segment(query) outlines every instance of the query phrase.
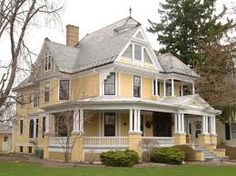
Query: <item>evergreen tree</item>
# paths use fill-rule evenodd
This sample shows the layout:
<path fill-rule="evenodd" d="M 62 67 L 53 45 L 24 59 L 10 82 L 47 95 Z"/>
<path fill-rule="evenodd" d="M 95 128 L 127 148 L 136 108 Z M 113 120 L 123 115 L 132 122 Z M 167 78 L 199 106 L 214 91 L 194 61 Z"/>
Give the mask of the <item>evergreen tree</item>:
<path fill-rule="evenodd" d="M 194 67 L 199 63 L 197 62 L 202 62 L 201 52 L 199 47 L 199 43 L 207 37 L 213 35 L 219 31 L 225 31 L 228 27 L 232 25 L 232 21 L 229 21 L 224 24 L 221 23 L 221 18 L 226 14 L 226 8 L 224 7 L 222 12 L 218 15 L 214 15 L 215 11 L 215 6 L 216 0 L 166 0 L 165 3 L 160 3 L 160 7 L 159 12 L 161 20 L 160 23 L 156 23 L 149 20 L 151 27 L 148 28 L 148 31 L 158 34 L 158 42 L 164 47 L 158 52 L 163 53 L 170 52 L 182 60 L 185 64 L 190 65 Z"/>

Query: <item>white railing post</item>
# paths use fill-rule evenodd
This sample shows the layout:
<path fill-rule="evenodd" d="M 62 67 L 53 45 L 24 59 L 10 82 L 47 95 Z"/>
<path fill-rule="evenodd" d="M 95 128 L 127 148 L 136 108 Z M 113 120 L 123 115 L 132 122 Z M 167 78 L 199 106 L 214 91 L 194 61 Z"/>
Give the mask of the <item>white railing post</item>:
<path fill-rule="evenodd" d="M 178 131 L 178 118 L 176 112 L 174 115 L 174 123 L 175 127 L 174 132 L 177 133 Z"/>

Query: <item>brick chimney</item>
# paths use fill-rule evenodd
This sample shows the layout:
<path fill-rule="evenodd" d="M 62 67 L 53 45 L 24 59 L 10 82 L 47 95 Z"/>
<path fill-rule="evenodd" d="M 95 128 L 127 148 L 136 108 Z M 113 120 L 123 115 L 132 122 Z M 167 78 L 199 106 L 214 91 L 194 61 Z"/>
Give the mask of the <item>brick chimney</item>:
<path fill-rule="evenodd" d="M 71 26 L 70 24 L 66 26 L 66 45 L 69 46 L 73 47 L 77 44 L 79 43 L 79 27 L 72 25 Z"/>

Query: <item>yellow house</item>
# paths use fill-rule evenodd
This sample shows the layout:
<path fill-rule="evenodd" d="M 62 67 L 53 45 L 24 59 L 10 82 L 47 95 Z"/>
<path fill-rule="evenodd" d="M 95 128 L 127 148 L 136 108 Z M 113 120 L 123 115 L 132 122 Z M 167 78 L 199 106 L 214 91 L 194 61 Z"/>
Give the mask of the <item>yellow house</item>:
<path fill-rule="evenodd" d="M 34 153 L 37 148 L 43 150 L 45 159 L 62 160 L 66 150 L 70 150 L 70 161 L 77 161 L 96 160 L 99 153 L 109 150 L 118 150 L 131 149 L 135 150 L 141 155 L 148 145 L 155 147 L 182 145 L 189 145 L 195 150 L 195 159 L 203 160 L 209 157 L 223 156 L 223 152 L 216 150 L 217 137 L 215 125 L 215 116 L 221 112 L 214 109 L 195 92 L 194 83 L 199 77 L 195 72 L 170 53 L 157 56 L 150 44 L 140 23 L 131 17 L 127 17 L 92 33 L 79 40 L 79 28 L 72 25 L 67 25 L 66 45 L 53 42 L 46 37 L 31 75 L 14 89 L 20 97 L 29 103 L 17 104 L 17 117 L 15 126 L 13 146 L 15 152 L 24 153 Z"/>

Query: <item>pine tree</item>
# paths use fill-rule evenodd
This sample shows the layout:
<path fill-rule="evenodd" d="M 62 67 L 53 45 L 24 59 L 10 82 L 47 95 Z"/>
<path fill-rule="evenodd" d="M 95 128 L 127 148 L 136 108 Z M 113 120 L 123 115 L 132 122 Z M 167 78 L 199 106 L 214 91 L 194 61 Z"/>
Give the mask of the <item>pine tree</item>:
<path fill-rule="evenodd" d="M 149 20 L 151 27 L 148 28 L 148 31 L 158 34 L 158 42 L 164 47 L 158 52 L 163 53 L 170 52 L 182 60 L 185 64 L 190 65 L 194 67 L 199 63 L 197 62 L 202 62 L 201 52 L 199 47 L 199 43 L 207 37 L 213 35 L 219 31 L 225 31 L 228 27 L 232 25 L 232 21 L 229 21 L 224 24 L 221 23 L 221 18 L 226 14 L 226 8 L 224 7 L 222 11 L 219 15 L 214 15 L 215 11 L 215 6 L 216 0 L 166 0 L 165 3 L 160 3 L 160 7 L 159 12 L 161 20 L 160 23 L 156 23 Z"/>

